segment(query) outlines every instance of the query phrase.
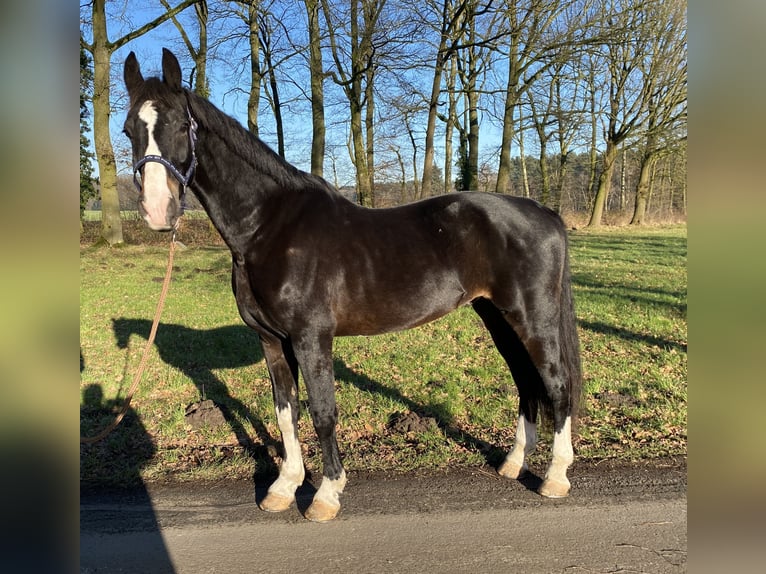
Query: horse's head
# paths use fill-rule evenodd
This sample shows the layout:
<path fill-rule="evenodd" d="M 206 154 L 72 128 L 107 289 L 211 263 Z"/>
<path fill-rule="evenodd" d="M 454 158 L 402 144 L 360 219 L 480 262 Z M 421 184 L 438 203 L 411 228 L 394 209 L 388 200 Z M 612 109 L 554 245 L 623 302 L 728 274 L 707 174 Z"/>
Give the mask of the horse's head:
<path fill-rule="evenodd" d="M 163 48 L 163 78 L 143 78 L 135 54 L 131 52 L 124 64 L 124 80 L 129 94 L 130 108 L 124 124 L 124 132 L 131 141 L 135 182 L 140 194 L 138 205 L 139 212 L 151 229 L 159 231 L 168 231 L 174 228 L 183 211 L 182 202 L 185 189 L 193 176 L 196 165 L 196 158 L 194 150 L 196 135 L 196 124 L 189 109 L 187 92 L 181 87 L 181 71 L 177 58 L 168 50 Z"/>

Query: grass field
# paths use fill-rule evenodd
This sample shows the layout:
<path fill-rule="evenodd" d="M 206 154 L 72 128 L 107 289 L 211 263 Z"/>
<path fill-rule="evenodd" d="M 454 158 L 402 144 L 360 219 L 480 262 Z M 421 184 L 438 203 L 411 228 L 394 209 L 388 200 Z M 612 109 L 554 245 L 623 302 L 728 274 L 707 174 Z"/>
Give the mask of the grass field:
<path fill-rule="evenodd" d="M 246 477 L 277 472 L 279 440 L 267 371 L 255 334 L 241 324 L 230 289 L 230 257 L 227 249 L 190 248 L 177 253 L 172 285 L 151 357 L 131 412 L 121 426 L 101 443 L 81 447 L 81 480 L 123 485 L 139 480 Z M 571 234 L 573 280 L 581 338 L 585 388 L 584 411 L 575 445 L 577 459 L 640 458 L 686 454 L 687 414 L 686 226 L 633 230 L 622 228 Z M 481 322 L 470 308 L 464 308 L 440 320 L 410 331 L 368 338 L 337 338 L 334 355 L 340 416 L 338 437 L 347 470 L 405 470 L 500 463 L 513 438 L 518 402 L 515 387 Z M 130 383 L 149 332 L 168 253 L 165 247 L 132 246 L 120 249 L 81 249 L 81 432 L 90 435 L 108 423 Z M 187 405 L 209 398 L 224 408 L 227 420 L 223 424 L 193 428 L 185 417 Z M 318 443 L 304 407 L 299 428 L 308 470 L 320 470 Z M 549 436 L 544 434 L 531 465 L 542 471 L 547 458 Z M 401 425 L 404 416 L 423 424 Z"/>

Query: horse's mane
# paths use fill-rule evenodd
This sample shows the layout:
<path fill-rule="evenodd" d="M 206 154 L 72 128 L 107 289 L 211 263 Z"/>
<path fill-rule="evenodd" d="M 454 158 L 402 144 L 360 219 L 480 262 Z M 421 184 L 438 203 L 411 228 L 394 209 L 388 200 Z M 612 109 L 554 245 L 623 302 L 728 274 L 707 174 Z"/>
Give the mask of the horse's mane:
<path fill-rule="evenodd" d="M 183 90 L 193 116 L 200 126 L 216 135 L 224 142 L 231 152 L 246 162 L 259 172 L 268 175 L 284 186 L 313 187 L 318 187 L 334 191 L 323 179 L 301 170 L 292 165 L 281 157 L 250 131 L 246 129 L 235 119 L 221 111 L 206 99 L 188 90 Z"/>

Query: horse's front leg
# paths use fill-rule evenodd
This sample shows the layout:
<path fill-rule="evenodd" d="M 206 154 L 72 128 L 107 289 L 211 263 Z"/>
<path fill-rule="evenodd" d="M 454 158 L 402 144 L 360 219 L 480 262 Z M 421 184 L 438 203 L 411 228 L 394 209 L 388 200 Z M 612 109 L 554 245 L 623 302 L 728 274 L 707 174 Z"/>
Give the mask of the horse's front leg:
<path fill-rule="evenodd" d="M 269 488 L 267 496 L 259 503 L 260 509 L 271 512 L 280 512 L 286 510 L 295 499 L 295 491 L 304 482 L 305 473 L 297 431 L 297 424 L 299 412 L 298 393 L 298 366 L 289 341 L 279 339 L 275 337 L 262 335 L 261 340 L 272 384 L 275 411 L 283 443 L 283 456 L 279 477 Z"/>
<path fill-rule="evenodd" d="M 309 408 L 313 423 L 318 436 L 322 453 L 323 473 L 322 483 L 305 515 L 307 519 L 317 522 L 325 522 L 334 519 L 340 509 L 339 496 L 342 492 L 346 483 L 346 475 L 342 464 L 336 436 L 337 412 L 335 396 L 334 373 L 332 361 L 332 334 L 321 334 L 297 338 L 294 342 L 294 349 L 304 377 L 309 401 Z"/>

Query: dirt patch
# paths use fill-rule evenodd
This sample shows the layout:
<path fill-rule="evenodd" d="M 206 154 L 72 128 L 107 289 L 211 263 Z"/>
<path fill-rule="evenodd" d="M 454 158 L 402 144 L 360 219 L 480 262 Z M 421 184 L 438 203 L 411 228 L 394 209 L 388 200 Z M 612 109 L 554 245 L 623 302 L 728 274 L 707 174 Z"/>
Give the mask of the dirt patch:
<path fill-rule="evenodd" d="M 212 428 L 226 423 L 226 419 L 220 407 L 215 404 L 212 400 L 204 400 L 204 401 L 192 403 L 186 408 L 185 415 L 185 421 L 194 429 L 199 429 L 205 427 Z"/>
<path fill-rule="evenodd" d="M 396 413 L 392 415 L 388 425 L 389 429 L 396 433 L 404 434 L 413 433 L 420 433 L 437 430 L 438 426 L 436 419 L 432 417 L 422 416 L 414 412 L 410 411 L 406 413 Z"/>

